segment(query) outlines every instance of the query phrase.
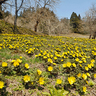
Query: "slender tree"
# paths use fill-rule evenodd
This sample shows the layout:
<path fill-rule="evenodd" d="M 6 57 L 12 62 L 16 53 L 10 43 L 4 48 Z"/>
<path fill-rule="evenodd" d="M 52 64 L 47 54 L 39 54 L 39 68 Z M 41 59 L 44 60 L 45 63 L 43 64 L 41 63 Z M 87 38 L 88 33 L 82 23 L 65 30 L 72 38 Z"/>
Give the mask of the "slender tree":
<path fill-rule="evenodd" d="M 17 30 L 16 26 L 17 24 L 17 20 L 18 12 L 22 6 L 24 1 L 25 0 L 21 0 L 21 3 L 18 9 L 17 6 L 17 0 L 15 0 L 15 15 L 14 26 L 14 30 L 13 30 L 15 34 L 16 29 Z"/>
<path fill-rule="evenodd" d="M 37 28 L 39 24 L 40 20 L 40 19 L 42 16 L 43 14 L 44 16 L 44 10 L 46 10 L 46 8 L 49 8 L 47 7 L 52 8 L 61 0 L 34 0 L 37 7 L 41 8 L 43 9 L 41 11 L 40 9 L 39 16 L 40 17 L 37 17 L 36 23 L 34 27 L 34 31 L 38 32 L 37 31 Z M 37 9 L 38 9 L 39 8 L 37 8 Z"/>

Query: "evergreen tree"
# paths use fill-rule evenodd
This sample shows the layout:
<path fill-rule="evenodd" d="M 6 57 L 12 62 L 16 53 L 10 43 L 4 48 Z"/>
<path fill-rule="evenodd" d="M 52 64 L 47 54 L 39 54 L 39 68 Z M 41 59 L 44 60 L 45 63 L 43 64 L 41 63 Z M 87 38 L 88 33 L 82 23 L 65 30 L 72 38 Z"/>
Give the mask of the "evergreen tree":
<path fill-rule="evenodd" d="M 81 17 L 79 13 L 78 18 L 80 21 L 81 19 Z"/>
<path fill-rule="evenodd" d="M 72 27 L 72 31 L 75 33 L 79 33 L 78 29 L 79 27 L 79 23 L 81 16 L 79 15 L 78 17 L 77 14 L 74 12 L 73 12 L 70 18 L 70 24 Z"/>

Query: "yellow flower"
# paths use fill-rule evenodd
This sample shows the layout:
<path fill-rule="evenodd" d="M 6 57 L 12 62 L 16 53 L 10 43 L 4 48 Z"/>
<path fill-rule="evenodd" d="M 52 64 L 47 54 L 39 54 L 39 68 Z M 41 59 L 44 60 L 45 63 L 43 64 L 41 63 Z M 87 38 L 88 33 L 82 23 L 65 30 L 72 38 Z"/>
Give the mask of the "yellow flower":
<path fill-rule="evenodd" d="M 88 71 L 90 69 L 87 67 L 85 67 L 85 70 Z"/>
<path fill-rule="evenodd" d="M 82 63 L 82 61 L 79 61 L 79 63 Z"/>
<path fill-rule="evenodd" d="M 91 64 L 88 64 L 88 68 L 92 69 L 91 68 Z"/>
<path fill-rule="evenodd" d="M 62 65 L 64 69 L 67 65 L 65 64 L 64 64 Z"/>
<path fill-rule="evenodd" d="M 48 71 L 52 71 L 53 69 L 52 65 L 51 67 L 50 65 L 48 68 Z"/>
<path fill-rule="evenodd" d="M 94 64 L 92 63 L 89 64 L 93 67 L 94 67 Z"/>
<path fill-rule="evenodd" d="M 6 62 L 2 62 L 2 67 L 7 67 L 7 63 Z"/>
<path fill-rule="evenodd" d="M 17 60 L 20 64 L 22 61 L 23 60 L 17 59 Z"/>
<path fill-rule="evenodd" d="M 82 61 L 85 63 L 86 63 L 86 60 Z"/>
<path fill-rule="evenodd" d="M 13 65 L 16 67 L 19 66 L 19 62 L 18 61 L 14 61 Z"/>
<path fill-rule="evenodd" d="M 91 63 L 95 63 L 95 60 L 93 59 L 92 58 Z"/>
<path fill-rule="evenodd" d="M 11 63 L 15 62 L 17 60 L 12 60 Z"/>
<path fill-rule="evenodd" d="M 61 59 L 61 62 L 63 62 L 63 59 Z"/>
<path fill-rule="evenodd" d="M 56 63 L 51 63 L 54 65 L 56 65 Z"/>
<path fill-rule="evenodd" d="M 77 76 L 79 79 L 81 77 L 81 73 L 78 73 Z"/>
<path fill-rule="evenodd" d="M 76 67 L 76 64 L 75 63 L 71 64 L 74 66 L 72 67 Z"/>
<path fill-rule="evenodd" d="M 75 81 L 76 83 L 76 78 L 72 76 L 73 77 L 68 77 L 69 84 L 72 85 Z"/>
<path fill-rule="evenodd" d="M 0 70 L 0 75 L 2 73 Z"/>
<path fill-rule="evenodd" d="M 47 59 L 47 56 L 43 56 L 43 59 Z"/>
<path fill-rule="evenodd" d="M 57 60 L 57 57 L 55 55 L 54 60 Z"/>
<path fill-rule="evenodd" d="M 94 78 L 96 78 L 96 74 L 94 74 Z"/>
<path fill-rule="evenodd" d="M 22 56 L 20 56 L 20 59 L 22 59 Z"/>
<path fill-rule="evenodd" d="M 38 82 L 39 82 L 40 85 L 43 85 L 44 83 L 44 78 L 42 77 L 40 77 Z"/>
<path fill-rule="evenodd" d="M 67 67 L 69 67 L 71 66 L 71 62 L 67 62 L 66 66 L 67 64 Z"/>
<path fill-rule="evenodd" d="M 26 82 L 29 82 L 30 80 L 30 76 L 26 75 L 25 75 L 23 79 L 25 83 Z"/>
<path fill-rule="evenodd" d="M 29 66 L 26 62 L 25 67 L 27 70 L 29 67 Z"/>
<path fill-rule="evenodd" d="M 42 71 L 38 69 L 37 72 L 38 75 L 41 75 Z"/>
<path fill-rule="evenodd" d="M 30 83 L 33 85 L 33 82 Z"/>
<path fill-rule="evenodd" d="M 48 62 L 53 63 L 52 58 L 51 60 L 49 57 Z"/>
<path fill-rule="evenodd" d="M 58 79 L 57 79 L 56 83 L 59 84 L 63 83 L 62 82 L 62 80 Z"/>
<path fill-rule="evenodd" d="M 4 86 L 4 82 L 2 81 L 0 81 L 0 88 L 1 90 Z"/>
<path fill-rule="evenodd" d="M 85 82 L 88 84 L 88 81 Z"/>
<path fill-rule="evenodd" d="M 85 73 L 88 74 L 86 75 L 90 77 L 90 74 L 89 73 Z"/>
<path fill-rule="evenodd" d="M 79 60 L 79 58 L 76 58 L 75 61 L 78 62 Z"/>
<path fill-rule="evenodd" d="M 83 91 L 85 94 L 86 90 L 86 87 L 84 85 L 83 87 Z"/>
<path fill-rule="evenodd" d="M 83 65 L 79 64 L 80 67 L 83 67 L 81 66 Z"/>
<path fill-rule="evenodd" d="M 85 81 L 87 79 L 87 75 L 83 73 L 82 76 Z"/>

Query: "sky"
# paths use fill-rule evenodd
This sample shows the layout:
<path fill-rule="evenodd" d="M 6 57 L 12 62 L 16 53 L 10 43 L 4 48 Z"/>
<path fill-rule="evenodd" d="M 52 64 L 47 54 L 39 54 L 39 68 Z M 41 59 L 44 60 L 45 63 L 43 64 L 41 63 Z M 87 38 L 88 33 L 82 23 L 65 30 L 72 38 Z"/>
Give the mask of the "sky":
<path fill-rule="evenodd" d="M 55 7 L 56 9 L 55 10 L 53 9 L 54 12 L 58 18 L 59 19 L 66 18 L 70 19 L 72 13 L 75 12 L 78 16 L 80 13 L 82 19 L 85 15 L 85 11 L 86 13 L 92 6 L 92 4 L 95 4 L 96 7 L 96 0 L 60 0 L 60 4 L 59 2 Z M 14 15 L 15 10 L 14 9 L 8 9 L 11 11 L 12 10 L 12 14 Z"/>
<path fill-rule="evenodd" d="M 80 14 L 82 19 L 85 15 L 85 12 L 89 10 L 92 6 L 92 4 L 96 4 L 96 0 L 60 0 L 60 2 L 57 6 L 56 11 L 55 9 L 55 13 L 59 19 L 63 18 L 67 18 L 70 19 L 72 12 L 75 12 L 77 15 Z"/>

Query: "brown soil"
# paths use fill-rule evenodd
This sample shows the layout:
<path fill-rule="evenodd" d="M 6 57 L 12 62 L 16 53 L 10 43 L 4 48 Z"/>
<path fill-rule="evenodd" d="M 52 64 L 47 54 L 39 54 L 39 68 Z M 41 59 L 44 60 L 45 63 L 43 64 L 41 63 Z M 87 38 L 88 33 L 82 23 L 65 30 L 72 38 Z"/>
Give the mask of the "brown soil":
<path fill-rule="evenodd" d="M 60 36 L 70 37 L 79 38 L 89 38 L 89 34 L 85 35 L 74 33 L 70 33 L 68 34 L 60 34 Z"/>

